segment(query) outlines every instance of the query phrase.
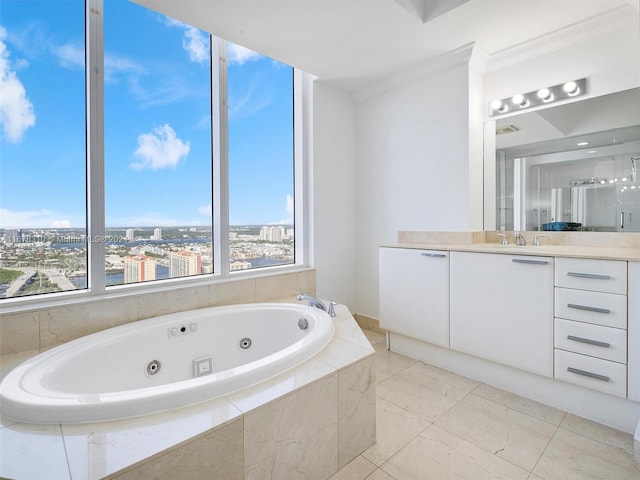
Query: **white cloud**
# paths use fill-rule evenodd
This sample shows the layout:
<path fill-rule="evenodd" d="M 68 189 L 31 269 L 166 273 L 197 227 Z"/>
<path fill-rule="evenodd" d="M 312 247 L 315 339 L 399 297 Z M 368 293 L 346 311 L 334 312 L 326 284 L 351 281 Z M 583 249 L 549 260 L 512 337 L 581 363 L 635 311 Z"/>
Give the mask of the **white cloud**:
<path fill-rule="evenodd" d="M 190 27 L 185 30 L 183 41 L 183 47 L 188 54 L 190 61 L 198 63 L 204 63 L 209 61 L 210 55 L 209 43 L 207 37 L 201 33 L 197 28 Z"/>
<path fill-rule="evenodd" d="M 293 224 L 294 222 L 293 217 L 294 219 L 294 199 L 292 195 L 288 194 L 286 196 L 286 216 L 287 217 L 274 224 Z"/>
<path fill-rule="evenodd" d="M 241 65 L 249 61 L 256 60 L 262 57 L 260 54 L 240 45 L 229 43 L 227 54 L 227 60 L 229 64 Z"/>
<path fill-rule="evenodd" d="M 24 86 L 11 66 L 9 60 L 10 54 L 4 41 L 6 37 L 6 30 L 0 26 L 0 91 L 2 91 L 2 95 L 0 95 L 0 124 L 3 133 L 7 140 L 13 143 L 20 142 L 26 130 L 35 125 L 36 118 L 33 105 L 27 96 Z"/>
<path fill-rule="evenodd" d="M 121 74 L 140 74 L 144 73 L 144 69 L 136 62 L 125 57 L 109 53 L 105 53 L 104 62 L 104 75 L 105 83 L 111 83 L 115 81 L 117 76 Z"/>
<path fill-rule="evenodd" d="M 51 227 L 58 228 L 68 228 L 71 226 L 71 222 L 68 220 L 64 219 L 62 220 L 53 220 L 51 223 Z"/>
<path fill-rule="evenodd" d="M 61 66 L 70 69 L 84 69 L 85 61 L 85 54 L 84 47 L 75 45 L 68 44 L 52 48 L 55 55 L 57 56 Z"/>
<path fill-rule="evenodd" d="M 72 226 L 72 221 L 61 216 L 60 213 L 45 209 L 35 210 L 14 211 L 8 209 L 0 208 L 0 228 L 68 228 Z M 84 224 L 84 219 L 79 217 L 76 221 L 78 228 Z"/>
<path fill-rule="evenodd" d="M 133 154 L 140 160 L 129 164 L 130 168 L 137 170 L 147 169 L 156 170 L 166 168 L 175 168 L 182 159 L 188 156 L 190 149 L 190 142 L 184 142 L 176 136 L 176 133 L 170 125 L 166 124 L 156 128 L 150 133 L 142 134 L 138 136 L 138 147 Z"/>
<path fill-rule="evenodd" d="M 198 210 L 201 215 L 212 215 L 212 205 L 208 204 L 210 205 L 206 205 L 200 206 Z"/>

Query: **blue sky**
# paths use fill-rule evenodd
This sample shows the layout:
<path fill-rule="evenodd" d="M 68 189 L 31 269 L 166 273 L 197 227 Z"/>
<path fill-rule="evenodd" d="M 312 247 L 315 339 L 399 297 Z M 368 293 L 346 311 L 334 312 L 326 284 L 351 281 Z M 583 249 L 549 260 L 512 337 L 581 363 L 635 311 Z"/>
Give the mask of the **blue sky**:
<path fill-rule="evenodd" d="M 209 225 L 211 216 L 211 177 L 209 39 L 205 33 L 123 0 L 105 0 L 105 36 L 105 189 L 107 226 Z M 0 183 L 0 228 L 23 227 L 83 227 L 85 212 L 84 14 L 82 1 L 60 1 L 2 0 L 0 15 Z M 292 73 L 289 67 L 233 44 L 228 51 L 230 199 L 230 224 L 263 224 L 291 222 L 293 185 L 292 170 Z"/>

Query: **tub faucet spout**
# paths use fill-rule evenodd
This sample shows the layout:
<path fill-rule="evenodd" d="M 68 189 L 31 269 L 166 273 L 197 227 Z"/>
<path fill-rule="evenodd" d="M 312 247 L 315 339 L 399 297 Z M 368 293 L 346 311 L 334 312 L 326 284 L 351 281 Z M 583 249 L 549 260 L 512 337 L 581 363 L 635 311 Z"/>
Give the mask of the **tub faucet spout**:
<path fill-rule="evenodd" d="M 335 312 L 335 308 L 336 302 L 330 302 L 330 306 L 328 308 L 321 300 L 314 296 L 307 294 L 300 294 L 296 297 L 298 301 L 307 301 L 309 305 L 317 308 L 329 313 L 329 315 L 333 317 L 337 314 Z"/>

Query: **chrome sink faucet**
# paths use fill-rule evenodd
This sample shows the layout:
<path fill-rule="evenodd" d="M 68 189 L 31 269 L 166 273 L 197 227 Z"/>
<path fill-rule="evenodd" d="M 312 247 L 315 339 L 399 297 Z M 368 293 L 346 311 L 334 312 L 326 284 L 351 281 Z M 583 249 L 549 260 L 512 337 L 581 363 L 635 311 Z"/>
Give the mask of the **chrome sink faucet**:
<path fill-rule="evenodd" d="M 336 316 L 335 308 L 336 302 L 331 301 L 328 308 L 321 300 L 314 296 L 307 294 L 300 294 L 296 297 L 298 301 L 307 301 L 309 305 L 315 307 L 324 311 L 328 313 L 332 317 Z"/>
<path fill-rule="evenodd" d="M 527 244 L 526 241 L 525 237 L 520 233 L 522 232 L 514 232 L 515 240 L 515 244 L 519 246 L 524 246 Z"/>

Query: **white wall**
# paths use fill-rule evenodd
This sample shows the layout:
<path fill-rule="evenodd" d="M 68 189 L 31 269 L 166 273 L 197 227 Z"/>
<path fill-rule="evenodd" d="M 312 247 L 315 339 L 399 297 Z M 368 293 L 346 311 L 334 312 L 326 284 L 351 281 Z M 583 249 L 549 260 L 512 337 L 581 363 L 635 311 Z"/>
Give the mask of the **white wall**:
<path fill-rule="evenodd" d="M 588 32 L 576 31 L 575 36 L 586 35 L 585 39 L 579 42 L 572 41 L 560 48 L 549 45 L 545 49 L 545 43 L 560 42 L 562 38 L 548 38 L 535 43 L 526 52 L 519 52 L 514 49 L 513 55 L 521 55 L 517 63 L 504 62 L 495 64 L 490 59 L 484 81 L 485 101 L 487 106 L 492 100 L 508 97 L 518 93 L 522 93 L 584 77 L 588 78 L 588 96 L 598 96 L 640 86 L 640 15 L 629 8 L 631 12 L 630 16 L 610 18 L 612 28 L 602 28 L 601 23 L 595 24 L 601 29 Z"/>
<path fill-rule="evenodd" d="M 355 120 L 356 124 L 357 260 L 356 288 L 357 294 L 356 313 L 378 318 L 378 247 L 382 244 L 396 242 L 398 230 L 425 230 L 464 231 L 479 227 L 472 224 L 469 152 L 470 135 L 469 74 L 467 62 L 463 62 L 449 68 L 429 73 L 404 84 L 369 95 L 356 103 Z"/>
<path fill-rule="evenodd" d="M 313 92 L 314 125 L 313 130 L 313 183 L 314 195 L 313 202 L 314 230 L 313 234 L 314 264 L 316 271 L 316 292 L 319 297 L 336 301 L 347 305 L 353 309 L 355 302 L 355 286 L 356 244 L 355 225 L 356 221 L 355 188 L 354 106 L 351 98 L 347 93 L 315 81 Z"/>

